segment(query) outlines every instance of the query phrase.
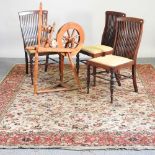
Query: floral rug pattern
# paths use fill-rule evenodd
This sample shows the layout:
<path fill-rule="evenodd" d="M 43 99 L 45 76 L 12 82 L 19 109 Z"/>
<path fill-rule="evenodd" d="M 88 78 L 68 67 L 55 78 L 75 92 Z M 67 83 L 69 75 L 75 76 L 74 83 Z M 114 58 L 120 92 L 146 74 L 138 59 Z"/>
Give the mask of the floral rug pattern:
<path fill-rule="evenodd" d="M 31 80 L 29 75 L 25 75 L 24 65 L 16 65 L 6 77 L 0 85 L 0 106 L 1 110 L 0 119 L 0 148 L 7 148 L 11 147 L 16 148 L 20 147 L 25 148 L 58 148 L 81 149 L 106 149 L 112 148 L 117 149 L 121 148 L 128 149 L 155 149 L 155 80 L 155 69 L 150 65 L 138 65 L 137 70 L 137 81 L 139 92 L 135 94 L 131 79 L 122 81 L 122 86 L 120 87 L 115 83 L 114 100 L 114 104 L 110 103 L 109 83 L 99 79 L 97 79 L 96 87 L 90 86 L 90 94 L 86 94 L 86 69 L 83 65 L 80 70 L 80 80 L 84 90 L 81 92 L 77 90 L 40 94 L 36 96 L 33 95 L 33 87 L 31 84 Z M 43 66 L 40 67 L 39 76 L 39 87 L 51 87 L 59 80 L 58 67 L 54 65 L 49 67 L 48 72 L 44 72 Z M 74 87 L 76 84 L 72 78 L 72 74 L 68 65 L 65 66 L 66 72 L 64 78 L 69 86 Z M 126 69 L 123 72 L 128 75 L 130 70 Z M 105 76 L 110 76 L 106 74 Z"/>

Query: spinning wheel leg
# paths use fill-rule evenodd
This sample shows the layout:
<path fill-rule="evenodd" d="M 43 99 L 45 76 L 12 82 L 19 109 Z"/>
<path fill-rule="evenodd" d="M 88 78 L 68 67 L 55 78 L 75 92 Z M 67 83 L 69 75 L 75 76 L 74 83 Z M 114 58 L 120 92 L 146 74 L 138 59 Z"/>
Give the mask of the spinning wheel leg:
<path fill-rule="evenodd" d="M 37 95 L 38 91 L 38 53 L 36 50 L 35 54 L 35 58 L 34 71 L 34 94 Z"/>
<path fill-rule="evenodd" d="M 70 53 L 67 54 L 67 55 L 70 62 L 71 66 L 72 69 L 74 74 L 74 78 L 76 82 L 79 87 L 80 90 L 82 90 L 82 88 L 78 77 L 76 69 L 74 64 Z"/>
<path fill-rule="evenodd" d="M 60 74 L 60 81 L 63 82 L 63 78 L 64 64 L 64 56 L 60 54 L 60 59 L 59 64 L 60 62 L 59 66 Z"/>

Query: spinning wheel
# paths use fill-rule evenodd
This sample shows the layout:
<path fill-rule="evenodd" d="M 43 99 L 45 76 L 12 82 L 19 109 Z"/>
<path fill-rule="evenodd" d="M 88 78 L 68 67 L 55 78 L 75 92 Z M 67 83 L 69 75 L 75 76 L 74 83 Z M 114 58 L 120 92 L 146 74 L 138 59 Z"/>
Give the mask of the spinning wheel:
<path fill-rule="evenodd" d="M 59 30 L 57 34 L 57 42 L 60 48 L 70 48 L 75 49 L 71 54 L 71 55 L 75 55 L 80 51 L 77 49 L 81 48 L 82 43 L 83 45 L 84 39 L 84 34 L 83 30 L 79 24 L 71 22 L 64 24 Z"/>
<path fill-rule="evenodd" d="M 34 94 L 45 92 L 49 92 L 65 90 L 70 90 L 70 88 L 66 87 L 66 86 L 63 82 L 64 61 L 64 57 L 67 56 L 70 63 L 71 68 L 73 72 L 75 81 L 77 83 L 78 87 L 80 90 L 82 89 L 80 83 L 76 70 L 72 57 L 78 53 L 82 47 L 82 45 L 84 42 L 84 33 L 82 28 L 79 24 L 71 22 L 64 24 L 59 30 L 57 34 L 56 40 L 57 40 L 58 47 L 55 48 L 47 46 L 42 46 L 41 43 L 42 23 L 42 3 L 40 3 L 40 9 L 38 29 L 38 46 L 35 47 L 35 58 L 34 77 Z M 55 86 L 54 89 L 52 89 L 38 90 L 38 53 L 40 52 L 51 52 L 58 53 L 60 56 L 59 68 L 60 72 L 60 83 Z M 56 86 L 59 86 L 59 88 L 56 88 Z M 61 85 L 61 89 L 60 87 Z"/>
<path fill-rule="evenodd" d="M 59 30 L 57 34 L 57 39 L 58 47 L 61 48 L 66 49 L 70 49 L 74 50 L 72 52 L 62 53 L 60 55 L 60 79 L 61 83 L 63 83 L 63 79 L 64 61 L 64 56 L 68 56 L 68 58 L 70 62 L 72 69 L 74 73 L 74 77 L 76 81 L 80 88 L 80 82 L 79 82 L 77 74 L 75 69 L 74 64 L 72 60 L 72 56 L 76 55 L 79 51 L 81 48 L 84 41 L 84 34 L 83 30 L 79 24 L 71 22 L 68 23 L 64 24 Z"/>

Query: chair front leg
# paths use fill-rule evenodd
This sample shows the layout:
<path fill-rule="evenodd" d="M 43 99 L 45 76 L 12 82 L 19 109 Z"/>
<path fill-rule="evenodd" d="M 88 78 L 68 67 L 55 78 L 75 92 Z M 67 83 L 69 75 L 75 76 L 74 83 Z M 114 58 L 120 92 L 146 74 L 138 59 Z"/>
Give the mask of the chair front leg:
<path fill-rule="evenodd" d="M 80 56 L 79 52 L 76 56 L 76 67 L 77 73 L 79 76 L 79 71 L 80 65 L 79 67 L 80 61 Z"/>
<path fill-rule="evenodd" d="M 28 74 L 28 55 L 26 51 L 25 52 L 25 64 L 26 70 L 26 74 Z"/>
<path fill-rule="evenodd" d="M 90 81 L 90 66 L 91 65 L 87 64 L 87 95 L 89 93 Z"/>
<path fill-rule="evenodd" d="M 133 84 L 135 92 L 138 92 L 137 82 L 136 77 L 136 65 L 132 65 L 132 74 Z"/>
<path fill-rule="evenodd" d="M 35 52 L 35 57 L 34 70 L 34 94 L 37 95 L 38 91 L 38 64 L 39 58 L 38 51 Z"/>
<path fill-rule="evenodd" d="M 30 55 L 30 71 L 32 84 L 33 86 L 33 55 Z"/>
<path fill-rule="evenodd" d="M 115 74 L 113 70 L 111 70 L 111 74 L 110 83 L 110 87 L 111 99 L 111 103 L 113 103 L 113 99 L 114 85 L 114 80 Z"/>
<path fill-rule="evenodd" d="M 45 72 L 47 72 L 48 65 L 49 55 L 46 55 L 46 59 L 45 66 Z"/>

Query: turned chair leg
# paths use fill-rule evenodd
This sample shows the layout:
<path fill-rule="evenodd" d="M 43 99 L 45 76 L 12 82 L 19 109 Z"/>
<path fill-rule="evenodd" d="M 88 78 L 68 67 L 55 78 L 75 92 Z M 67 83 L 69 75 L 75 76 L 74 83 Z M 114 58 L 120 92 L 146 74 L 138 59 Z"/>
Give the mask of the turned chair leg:
<path fill-rule="evenodd" d="M 28 74 L 28 55 L 26 51 L 25 54 L 25 64 L 26 70 L 26 74 Z"/>
<path fill-rule="evenodd" d="M 30 72 L 32 84 L 33 86 L 33 55 L 30 55 Z"/>
<path fill-rule="evenodd" d="M 90 65 L 87 65 L 87 95 L 89 93 L 90 81 Z"/>
<path fill-rule="evenodd" d="M 115 74 L 116 80 L 118 84 L 118 86 L 121 86 L 120 77 L 119 72 L 118 70 Z"/>
<path fill-rule="evenodd" d="M 79 63 L 80 59 L 80 55 L 79 52 L 76 56 L 76 67 L 77 73 L 79 76 L 79 71 L 80 65 L 79 67 L 80 61 Z"/>
<path fill-rule="evenodd" d="M 35 56 L 34 69 L 34 94 L 37 95 L 38 91 L 38 63 L 39 55 L 38 57 L 38 52 L 39 51 L 35 52 Z"/>
<path fill-rule="evenodd" d="M 111 103 L 113 103 L 113 99 L 114 85 L 114 79 L 115 75 L 113 71 L 114 70 L 111 70 L 111 74 L 110 83 L 110 87 L 111 99 Z"/>
<path fill-rule="evenodd" d="M 93 83 L 95 87 L 96 85 L 96 67 L 93 67 Z"/>
<path fill-rule="evenodd" d="M 136 65 L 132 65 L 132 74 L 133 84 L 135 92 L 138 92 L 137 82 L 136 81 Z"/>
<path fill-rule="evenodd" d="M 46 59 L 45 66 L 45 72 L 47 72 L 48 65 L 49 55 L 46 55 Z"/>

